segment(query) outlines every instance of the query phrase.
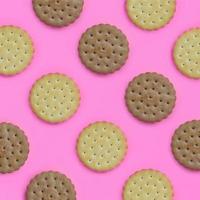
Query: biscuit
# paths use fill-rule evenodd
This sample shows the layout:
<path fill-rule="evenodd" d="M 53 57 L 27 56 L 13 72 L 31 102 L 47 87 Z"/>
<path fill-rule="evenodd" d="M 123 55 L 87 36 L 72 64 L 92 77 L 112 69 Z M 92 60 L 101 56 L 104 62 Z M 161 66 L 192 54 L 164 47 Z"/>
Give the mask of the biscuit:
<path fill-rule="evenodd" d="M 74 186 L 71 181 L 71 180 L 66 177 L 65 175 L 58 172 L 48 171 L 50 172 L 43 172 L 37 175 L 32 179 L 27 188 L 26 195 L 26 200 L 72 200 L 76 200 L 76 192 Z"/>
<path fill-rule="evenodd" d="M 60 74 L 57 73 L 53 74 L 49 74 L 42 77 L 38 80 L 36 81 L 31 90 L 29 98 L 29 101 L 33 111 L 37 116 L 45 121 L 52 123 L 57 123 L 62 122 L 70 118 L 77 110 L 79 106 L 80 102 L 80 93 L 78 87 L 74 81 L 70 78 L 63 74 Z"/>
<path fill-rule="evenodd" d="M 3 75 L 13 75 L 17 74 L 21 72 L 31 63 L 34 51 L 32 41 L 29 35 L 25 31 L 20 28 L 12 26 L 1 26 L 0 29 L 0 74 Z"/>
<path fill-rule="evenodd" d="M 132 22 L 137 26 L 143 29 L 148 30 L 155 30 L 163 27 L 170 22 L 175 12 L 176 8 L 176 0 L 127 0 L 126 3 L 126 7 L 127 13 Z"/>
<path fill-rule="evenodd" d="M 131 176 L 129 178 L 126 182 L 124 186 L 123 193 L 123 200 L 172 200 L 173 198 L 173 189 L 171 184 L 168 178 L 162 173 L 158 171 L 154 170 L 142 170 L 137 172 Z"/>
<path fill-rule="evenodd" d="M 107 74 L 112 73 L 121 68 L 125 63 L 128 57 L 129 49 L 129 45 L 126 36 L 117 28 L 111 25 L 105 24 L 101 24 L 90 27 L 85 33 L 84 32 L 81 38 L 79 44 L 79 55 L 82 62 L 87 68 L 94 72 L 101 74 Z"/>
<path fill-rule="evenodd" d="M 141 121 L 148 122 L 156 122 L 160 121 L 168 116 L 172 111 L 175 105 L 176 97 L 176 93 L 174 88 L 172 84 L 167 78 L 162 75 L 155 73 L 151 73 L 147 73 L 141 74 L 134 78 L 129 84 L 126 90 L 125 99 L 127 107 L 131 114 Z"/>
<path fill-rule="evenodd" d="M 179 126 L 176 130 L 172 138 L 172 141 L 171 146 L 173 154 L 176 160 L 183 166 L 193 170 L 200 170 L 200 121 L 198 120 L 194 120 L 185 123 Z"/>
<path fill-rule="evenodd" d="M 121 163 L 125 156 L 127 151 L 127 144 L 126 139 L 121 129 L 115 125 L 109 122 L 97 122 L 90 125 L 83 130 L 80 135 L 77 142 L 77 152 L 80 159 L 83 164 L 89 168 L 96 171 L 105 171 L 113 169 Z"/>
<path fill-rule="evenodd" d="M 184 33 L 180 36 L 176 42 L 173 53 L 174 61 L 179 71 L 185 75 L 192 78 L 200 78 L 200 28 L 195 28 L 197 29 L 192 29 Z"/>
<path fill-rule="evenodd" d="M 0 123 L 0 173 L 10 173 L 19 169 L 24 164 L 28 157 L 29 151 L 29 144 L 27 138 L 22 130 L 18 127 L 12 124 L 3 122 L 4 123 Z"/>
<path fill-rule="evenodd" d="M 41 21 L 48 25 L 56 27 L 60 27 L 67 26 L 75 21 L 80 15 L 82 11 L 83 5 L 84 4 L 83 0 L 33 0 L 33 8 L 36 14 Z"/>

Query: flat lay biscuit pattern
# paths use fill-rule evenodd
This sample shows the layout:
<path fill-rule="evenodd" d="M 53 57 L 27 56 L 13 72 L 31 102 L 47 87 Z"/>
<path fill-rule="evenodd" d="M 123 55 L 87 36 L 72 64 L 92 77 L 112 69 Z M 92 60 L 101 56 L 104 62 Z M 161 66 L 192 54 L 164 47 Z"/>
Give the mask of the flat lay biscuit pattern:
<path fill-rule="evenodd" d="M 42 21 L 47 24 L 52 26 L 59 27 L 66 26 L 72 23 L 80 16 L 83 6 L 83 0 L 33 0 L 33 7 L 36 14 L 39 18 Z"/>
<path fill-rule="evenodd" d="M 146 74 L 141 74 L 134 78 L 129 84 L 126 90 L 125 99 L 128 110 L 132 113 L 132 115 L 141 120 L 147 122 L 155 122 L 160 121 L 168 116 L 172 111 L 175 105 L 176 97 L 176 93 L 174 88 L 167 78 L 162 75 L 155 73 L 144 73 Z"/>
<path fill-rule="evenodd" d="M 77 142 L 77 152 L 80 159 L 83 163 L 83 164 L 92 169 L 98 171 L 105 171 L 110 170 L 120 164 L 124 158 L 127 150 L 127 145 L 125 137 L 122 131 L 115 125 L 111 123 L 107 122 L 97 122 L 90 125 L 83 130 L 80 135 Z"/>
<path fill-rule="evenodd" d="M 199 59 L 199 28 L 193 28 L 181 35 L 173 45 L 178 35 L 190 24 L 194 27 L 198 26 L 198 8 L 190 10 L 193 4 L 198 5 L 197 0 L 189 3 L 184 0 L 180 3 L 176 0 L 129 0 L 119 1 L 109 0 L 91 1 L 85 0 L 85 11 L 82 19 L 78 20 L 83 9 L 83 0 L 32 0 L 27 4 L 9 0 L 2 2 L 1 9 L 2 23 L 21 24 L 31 35 L 35 44 L 36 55 L 33 61 L 33 67 L 25 73 L 15 77 L 9 77 L 1 76 L 1 115 L 5 122 L 9 119 L 23 124 L 29 135 L 31 149 L 29 161 L 22 169 L 29 155 L 29 145 L 26 137 L 21 129 L 13 124 L 1 123 L 10 128 L 1 129 L 4 135 L 0 137 L 0 171 L 2 180 L 0 184 L 0 199 L 53 200 L 76 200 L 76 193 L 73 183 L 63 174 L 53 171 L 49 171 L 39 174 L 32 179 L 26 190 L 27 181 L 35 171 L 59 169 L 74 179 L 78 194 L 77 199 L 116 199 L 120 198 L 126 200 L 173 200 L 173 188 L 168 178 L 160 172 L 155 170 L 144 170 L 134 173 L 127 181 L 123 189 L 122 185 L 130 170 L 141 169 L 145 166 L 150 165 L 166 171 L 174 182 L 176 198 L 183 200 L 198 198 L 199 173 L 187 169 L 196 170 L 200 170 L 199 159 L 199 120 L 190 121 L 183 124 L 176 130 L 171 142 L 171 152 L 165 150 L 170 148 L 169 136 L 173 134 L 174 127 L 181 121 L 198 115 L 198 81 L 186 79 L 174 69 L 175 65 L 181 73 L 189 77 L 200 78 Z M 31 37 L 23 29 L 12 26 L 4 26 L 0 27 L 0 37 L 4 36 L 0 41 L 0 75 L 14 75 L 19 73 L 29 66 L 33 57 L 34 49 Z M 13 148 L 18 147 L 24 143 L 8 135 L 12 126 L 24 135 L 26 144 L 24 157 L 19 159 L 15 156 L 23 154 L 24 150 L 13 151 L 9 145 Z M 25 34 L 30 42 L 29 49 L 23 49 L 27 44 L 20 33 L 19 40 L 14 41 L 14 47 L 10 48 L 17 34 L 11 31 L 8 39 L 1 33 L 1 28 L 12 29 L 17 29 Z M 80 84 L 83 107 L 75 118 L 63 124 L 51 125 L 38 120 L 33 114 L 45 121 L 51 123 L 60 123 L 70 118 L 78 110 L 80 103 L 80 92 L 77 84 L 62 72 L 74 77 Z M 170 118 L 158 124 L 146 124 L 135 121 L 131 115 L 144 122 L 159 122 L 170 115 L 175 107 L 176 99 L 175 87 L 177 91 L 177 108 Z M 138 73 L 146 73 L 141 75 L 146 75 L 133 88 L 129 87 L 140 75 L 134 78 L 124 91 L 129 79 Z M 122 126 L 122 131 L 117 125 L 103 121 L 94 123 L 81 130 L 89 121 L 111 119 Z M 174 85 L 164 76 L 156 73 L 150 73 L 152 69 L 167 75 Z M 173 18 L 177 3 L 177 12 L 171 24 L 163 29 Z M 108 76 L 99 76 L 98 74 L 110 74 L 124 67 L 122 70 Z M 54 28 L 71 25 L 76 19 L 77 23 L 59 30 Z M 24 60 L 19 57 L 24 55 L 31 56 Z M 138 28 L 149 30 L 158 30 L 153 32 L 147 32 Z M 126 139 L 123 130 L 127 131 L 128 143 Z M 6 175 L 3 174 L 13 172 L 21 168 L 18 172 Z M 133 23 L 126 17 L 127 13 Z M 85 67 L 90 70 L 96 74 L 90 73 Z M 79 138 L 77 133 L 82 130 Z M 48 73 L 39 79 L 43 73 Z M 54 71 L 56 74 L 47 74 Z M 188 189 L 184 184 L 190 185 Z M 124 33 L 129 37 L 128 41 Z M 126 105 L 130 113 L 126 111 Z M 2 51 L 5 56 L 1 57 Z"/>
<path fill-rule="evenodd" d="M 53 123 L 57 123 L 62 122 L 70 118 L 77 110 L 79 106 L 80 102 L 80 94 L 79 89 L 75 82 L 70 78 L 63 74 L 49 74 L 42 77 L 38 80 L 36 81 L 31 90 L 29 99 L 33 112 L 40 118 L 48 122 Z"/>
<path fill-rule="evenodd" d="M 141 170 L 132 175 L 127 181 L 124 186 L 123 195 L 123 200 L 172 200 L 173 198 L 173 189 L 171 184 L 168 178 L 162 173 L 158 171 L 154 170 Z"/>
<path fill-rule="evenodd" d="M 27 138 L 22 130 L 18 127 L 12 124 L 3 122 L 4 123 L 0 123 L 0 173 L 10 173 L 19 169 L 24 164 L 28 157 L 29 149 L 29 144 Z"/>
<path fill-rule="evenodd" d="M 194 120 L 185 123 L 179 126 L 176 130 L 173 136 L 172 141 L 171 148 L 172 146 L 172 151 L 176 160 L 182 165 L 190 169 L 196 170 L 200 170 L 200 121 L 198 120 Z"/>
<path fill-rule="evenodd" d="M 48 171 L 50 172 L 43 172 L 37 175 L 32 179 L 27 188 L 26 195 L 26 200 L 36 200 L 34 199 L 41 200 L 76 200 L 76 192 L 74 186 L 71 181 L 71 180 L 66 177 L 65 175 L 58 172 Z"/>
<path fill-rule="evenodd" d="M 1 26 L 0 29 L 0 74 L 5 75 L 13 75 L 18 73 L 24 70 L 29 65 L 31 61 L 33 56 L 34 50 L 31 38 L 30 37 L 25 31 L 20 28 L 12 26 Z"/>
<path fill-rule="evenodd" d="M 89 69 L 97 73 L 104 74 L 112 73 L 115 71 L 120 69 L 125 63 L 128 57 L 129 47 L 127 39 L 125 35 L 118 28 L 111 25 L 105 24 L 99 24 L 101 25 L 96 25 L 86 30 L 86 31 L 82 36 L 79 43 L 79 55 L 83 64 Z"/>
<path fill-rule="evenodd" d="M 192 78 L 200 78 L 200 28 L 195 28 L 197 29 L 192 29 L 184 33 L 180 36 L 176 42 L 174 49 L 173 55 L 175 63 L 178 69 L 185 75 Z"/>
<path fill-rule="evenodd" d="M 126 5 L 127 14 L 134 24 L 143 29 L 150 30 L 155 30 L 160 28 L 166 25 L 170 21 L 174 14 L 176 7 L 176 0 L 127 0 Z"/>

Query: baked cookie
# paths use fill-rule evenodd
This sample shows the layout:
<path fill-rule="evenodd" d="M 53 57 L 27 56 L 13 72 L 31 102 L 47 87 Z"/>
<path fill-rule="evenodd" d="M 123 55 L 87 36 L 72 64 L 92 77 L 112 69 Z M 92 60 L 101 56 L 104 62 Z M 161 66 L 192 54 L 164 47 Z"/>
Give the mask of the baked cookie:
<path fill-rule="evenodd" d="M 2 122 L 4 123 L 0 123 L 0 173 L 9 173 L 17 170 L 24 164 L 28 157 L 29 151 L 29 144 L 27 138 L 22 130 L 18 127 L 10 123 L 8 123 Z"/>
<path fill-rule="evenodd" d="M 131 176 L 129 178 L 126 182 L 124 186 L 123 193 L 123 200 L 172 200 L 173 198 L 173 189 L 171 184 L 168 178 L 162 173 L 156 170 L 142 170 L 135 173 Z"/>
<path fill-rule="evenodd" d="M 27 32 L 18 27 L 10 26 L 1 26 L 0 29 L 0 74 L 3 75 L 14 75 L 19 73 L 23 71 L 31 63 L 34 51 L 33 44 L 31 39 Z"/>
<path fill-rule="evenodd" d="M 200 78 L 200 28 L 195 28 L 197 29 L 192 29 L 184 33 L 180 36 L 176 42 L 173 53 L 174 61 L 179 71 L 185 75 L 192 78 Z"/>
<path fill-rule="evenodd" d="M 155 73 L 151 73 L 147 73 L 141 74 L 134 78 L 129 84 L 126 90 L 125 99 L 127 107 L 131 114 L 140 120 L 147 122 L 156 122 L 160 121 L 168 116 L 172 111 L 175 105 L 176 97 L 176 93 L 174 88 L 172 84 L 167 78 L 162 75 Z"/>
<path fill-rule="evenodd" d="M 45 24 L 56 27 L 60 27 L 67 26 L 75 21 L 80 15 L 82 11 L 83 5 L 83 0 L 32 0 L 34 10 L 39 19 L 45 23 Z"/>
<path fill-rule="evenodd" d="M 77 152 L 80 159 L 83 164 L 93 170 L 98 171 L 105 171 L 110 170 L 117 166 L 121 163 L 125 156 L 127 151 L 127 144 L 126 139 L 121 129 L 115 125 L 109 122 L 97 122 L 90 125 L 83 130 L 80 135 L 77 142 Z"/>
<path fill-rule="evenodd" d="M 105 24 L 100 24 L 92 27 L 87 30 L 82 36 L 79 43 L 79 55 L 83 64 L 89 69 L 94 72 L 101 74 L 107 74 L 112 73 L 121 68 L 125 63 L 128 57 L 129 47 L 127 39 L 125 35 L 117 28 L 111 25 Z"/>
<path fill-rule="evenodd" d="M 80 102 L 80 93 L 78 87 L 74 81 L 70 78 L 63 74 L 60 74 L 56 73 L 54 74 L 49 74 L 42 77 L 38 80 L 36 81 L 31 90 L 29 98 L 30 104 L 34 113 L 40 118 L 44 120 L 45 121 L 52 123 L 57 123 L 62 122 L 70 118 L 77 110 L 79 106 Z"/>
<path fill-rule="evenodd" d="M 139 27 L 146 30 L 155 30 L 163 27 L 170 22 L 170 21 L 174 15 L 176 8 L 176 0 L 126 0 L 126 7 L 127 13 L 132 22 Z"/>
<path fill-rule="evenodd" d="M 200 170 L 200 121 L 198 120 L 194 120 L 185 123 L 179 126 L 176 130 L 172 138 L 172 141 L 171 146 L 173 154 L 176 160 L 183 166 L 193 170 Z"/>
<path fill-rule="evenodd" d="M 48 171 L 50 172 L 43 172 L 37 175 L 32 179 L 27 188 L 26 195 L 26 200 L 72 200 L 76 200 L 76 192 L 74 186 L 71 181 L 71 180 L 66 177 L 65 175 L 58 172 Z"/>

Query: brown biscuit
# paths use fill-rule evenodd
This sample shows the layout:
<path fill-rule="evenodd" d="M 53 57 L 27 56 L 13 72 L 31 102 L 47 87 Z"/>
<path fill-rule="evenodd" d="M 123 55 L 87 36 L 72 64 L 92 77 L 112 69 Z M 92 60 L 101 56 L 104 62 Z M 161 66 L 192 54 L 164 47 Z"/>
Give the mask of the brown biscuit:
<path fill-rule="evenodd" d="M 23 131 L 18 127 L 12 124 L 8 123 L 1 123 L 0 126 L 0 173 L 9 173 L 17 170 L 24 164 L 28 157 L 29 149 L 29 145 L 27 139 L 27 137 L 25 136 Z"/>
<path fill-rule="evenodd" d="M 26 195 L 26 199 L 29 200 L 76 200 L 76 192 L 74 186 L 71 181 L 71 180 L 66 177 L 65 175 L 58 172 L 54 172 L 50 171 L 48 172 L 43 172 L 37 175 L 32 179 L 27 188 Z"/>
<path fill-rule="evenodd" d="M 180 125 L 178 129 L 176 129 L 175 133 L 172 138 L 172 141 L 171 146 L 173 154 L 176 160 L 182 165 L 190 169 L 196 170 L 200 170 L 200 121 L 198 120 L 193 120 Z"/>
<path fill-rule="evenodd" d="M 129 84 L 126 90 L 125 99 L 128 109 L 132 114 L 134 116 L 140 120 L 147 122 L 156 122 L 160 121 L 168 116 L 172 111 L 175 105 L 176 98 L 176 94 L 175 90 L 173 86 L 167 78 L 162 75 L 155 73 L 149 73 L 141 74 L 133 79 Z"/>
<path fill-rule="evenodd" d="M 48 25 L 58 27 L 67 26 L 75 21 L 80 15 L 82 11 L 83 5 L 83 0 L 33 0 L 33 7 L 36 14 L 39 18 L 42 21 Z"/>
<path fill-rule="evenodd" d="M 113 26 L 106 24 L 99 24 L 101 25 L 96 25 L 88 29 L 87 30 L 82 36 L 79 43 L 79 55 L 83 64 L 89 69 L 94 72 L 102 74 L 114 73 L 113 72 L 120 69 L 125 63 L 128 57 L 129 49 L 129 47 L 127 39 L 125 35 L 117 28 Z"/>

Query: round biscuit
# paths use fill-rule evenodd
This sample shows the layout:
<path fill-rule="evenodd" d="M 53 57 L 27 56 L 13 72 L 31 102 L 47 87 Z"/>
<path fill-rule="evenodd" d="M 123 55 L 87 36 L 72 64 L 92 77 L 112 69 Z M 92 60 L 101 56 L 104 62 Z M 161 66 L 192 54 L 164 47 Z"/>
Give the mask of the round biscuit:
<path fill-rule="evenodd" d="M 75 21 L 80 15 L 82 11 L 84 2 L 83 0 L 33 0 L 32 2 L 33 4 L 33 8 L 38 18 L 43 22 L 48 25 L 56 27 L 60 27 L 67 26 Z"/>
<path fill-rule="evenodd" d="M 176 160 L 183 166 L 190 169 L 195 170 L 200 170 L 200 121 L 198 120 L 194 120 L 185 123 L 179 126 L 176 130 L 172 138 L 172 141 L 171 146 L 173 154 Z"/>
<path fill-rule="evenodd" d="M 128 57 L 129 50 L 129 46 L 128 41 L 125 35 L 117 27 L 107 24 L 101 24 L 90 27 L 92 28 L 87 29 L 85 33 L 83 33 L 79 43 L 79 55 L 81 60 L 85 67 L 94 72 L 101 74 L 107 74 L 112 73 L 121 68 L 125 63 Z"/>
<path fill-rule="evenodd" d="M 176 8 L 176 0 L 126 0 L 126 7 L 127 13 L 132 22 L 137 26 L 143 29 L 148 30 L 154 30 L 159 29 L 163 27 L 170 22 L 175 12 Z"/>
<path fill-rule="evenodd" d="M 50 171 L 46 172 L 43 172 L 37 175 L 32 179 L 27 188 L 26 193 L 26 200 L 72 200 L 76 200 L 76 192 L 73 184 L 70 179 L 65 176 L 65 175 L 58 172 Z"/>
<path fill-rule="evenodd" d="M 35 83 L 32 88 L 29 96 L 29 100 L 31 107 L 33 111 L 37 116 L 45 121 L 52 123 L 57 123 L 62 122 L 70 118 L 77 110 L 79 106 L 80 102 L 80 93 L 78 87 L 74 81 L 70 78 L 63 74 L 55 73 L 53 74 L 48 74 L 44 76 L 43 76 L 38 80 Z"/>
<path fill-rule="evenodd" d="M 173 198 L 173 189 L 171 184 L 168 178 L 162 173 L 156 170 L 142 170 L 135 173 L 131 176 L 129 178 L 126 182 L 124 186 L 123 193 L 123 200 L 172 200 Z"/>
<path fill-rule="evenodd" d="M 90 125 L 83 130 L 80 135 L 77 141 L 77 152 L 78 156 L 83 164 L 89 168 L 96 171 L 105 171 L 113 169 L 121 163 L 125 156 L 127 151 L 127 144 L 126 139 L 121 129 L 115 125 L 109 122 L 97 122 Z"/>
<path fill-rule="evenodd" d="M 125 101 L 128 109 L 132 115 L 136 117 L 136 118 L 145 122 L 156 122 L 160 121 L 168 116 L 172 111 L 175 105 L 176 97 L 176 93 L 174 88 L 172 84 L 167 78 L 160 74 L 147 72 L 148 73 L 141 74 L 134 78 L 129 84 L 126 90 L 125 97 Z"/>
<path fill-rule="evenodd" d="M 13 75 L 17 74 L 21 72 L 31 63 L 34 51 L 33 44 L 31 39 L 27 32 L 18 27 L 10 26 L 1 26 L 0 29 L 0 74 L 3 75 Z"/>
<path fill-rule="evenodd" d="M 195 28 L 197 29 L 192 29 L 182 34 L 178 39 L 175 44 L 173 52 L 174 61 L 176 65 L 178 70 L 185 75 L 191 78 L 200 78 L 200 28 Z"/>
<path fill-rule="evenodd" d="M 4 123 L 0 123 L 0 173 L 10 173 L 19 169 L 24 164 L 28 157 L 29 151 L 29 144 L 27 138 L 24 133 L 20 128 L 15 125 L 8 123 L 2 122 Z"/>

